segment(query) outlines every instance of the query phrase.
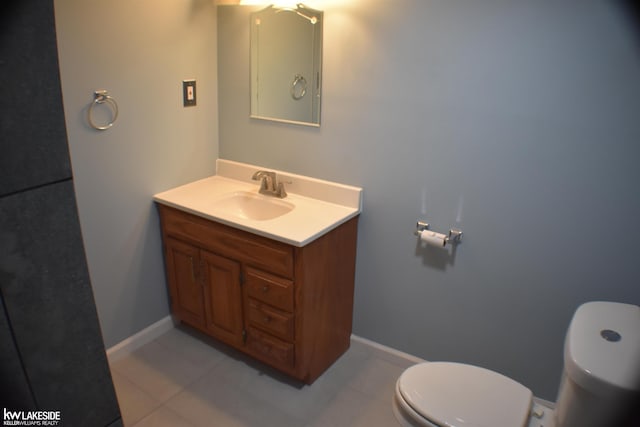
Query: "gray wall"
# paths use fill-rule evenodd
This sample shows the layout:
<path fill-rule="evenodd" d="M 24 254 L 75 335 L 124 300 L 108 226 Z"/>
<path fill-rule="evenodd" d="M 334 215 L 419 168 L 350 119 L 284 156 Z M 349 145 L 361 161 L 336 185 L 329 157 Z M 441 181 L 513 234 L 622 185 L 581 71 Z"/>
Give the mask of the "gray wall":
<path fill-rule="evenodd" d="M 213 174 L 217 155 L 216 23 L 215 8 L 210 0 L 177 1 L 173 0 L 55 0 L 56 23 L 64 105 L 76 195 L 91 279 L 106 347 L 110 347 L 169 314 L 157 215 L 151 198 L 154 193 Z M 91 129 L 86 121 L 87 108 L 93 100 L 93 90 L 109 89 L 119 106 L 119 118 L 111 129 L 103 132 Z M 182 106 L 182 79 L 197 79 L 198 106 L 186 108 Z M 105 119 L 97 113 L 96 120 Z"/>
<path fill-rule="evenodd" d="M 611 300 L 640 304 L 640 228 L 634 225 L 640 214 L 640 167 L 636 164 L 640 155 L 640 42 L 629 13 L 608 1 L 499 1 L 356 0 L 331 3 L 325 8 L 322 124 L 320 130 L 249 119 L 249 26 L 249 7 L 225 6 L 218 7 L 219 139 L 221 157 L 365 187 L 364 207 L 359 230 L 354 333 L 430 360 L 455 360 L 495 369 L 529 386 L 537 396 L 554 400 L 561 370 L 564 333 L 576 306 L 588 300 Z M 454 257 L 415 247 L 414 224 L 418 218 L 427 218 L 438 232 L 458 224 L 464 231 L 464 240 Z"/>

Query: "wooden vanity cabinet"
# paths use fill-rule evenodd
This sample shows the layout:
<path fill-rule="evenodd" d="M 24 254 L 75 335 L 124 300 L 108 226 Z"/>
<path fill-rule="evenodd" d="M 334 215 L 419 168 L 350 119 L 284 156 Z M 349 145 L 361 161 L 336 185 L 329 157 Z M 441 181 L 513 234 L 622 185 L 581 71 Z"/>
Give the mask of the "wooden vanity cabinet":
<path fill-rule="evenodd" d="M 351 332 L 357 231 L 357 216 L 303 247 L 297 247 L 240 230 L 160 204 L 158 204 L 162 227 L 167 279 L 171 302 L 171 311 L 175 318 L 297 379 L 310 384 L 349 348 Z"/>

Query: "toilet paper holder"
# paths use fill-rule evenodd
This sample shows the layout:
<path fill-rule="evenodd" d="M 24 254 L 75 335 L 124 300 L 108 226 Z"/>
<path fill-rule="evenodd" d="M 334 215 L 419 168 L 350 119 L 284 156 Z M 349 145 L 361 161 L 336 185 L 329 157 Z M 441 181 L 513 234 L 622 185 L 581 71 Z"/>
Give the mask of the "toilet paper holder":
<path fill-rule="evenodd" d="M 445 239 L 445 242 L 448 243 L 457 244 L 461 242 L 461 238 L 463 233 L 461 229 L 455 228 L 450 228 L 448 235 Z M 429 230 L 430 224 L 424 221 L 418 220 L 416 224 L 416 230 L 413 235 L 420 237 L 422 231 Z"/>

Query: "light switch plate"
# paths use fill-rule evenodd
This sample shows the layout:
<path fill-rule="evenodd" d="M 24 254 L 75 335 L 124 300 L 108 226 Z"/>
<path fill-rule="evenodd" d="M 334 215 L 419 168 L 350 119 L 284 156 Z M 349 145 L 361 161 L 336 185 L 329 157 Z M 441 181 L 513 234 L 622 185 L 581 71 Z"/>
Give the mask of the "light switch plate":
<path fill-rule="evenodd" d="M 192 106 L 196 105 L 196 80 L 183 80 L 183 107 Z"/>

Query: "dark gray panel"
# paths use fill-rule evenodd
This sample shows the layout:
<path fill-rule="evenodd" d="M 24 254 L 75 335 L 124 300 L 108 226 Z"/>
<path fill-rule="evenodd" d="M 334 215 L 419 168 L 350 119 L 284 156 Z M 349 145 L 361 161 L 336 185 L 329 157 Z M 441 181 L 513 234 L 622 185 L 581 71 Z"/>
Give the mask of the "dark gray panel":
<path fill-rule="evenodd" d="M 108 425 L 108 427 L 124 427 L 124 425 L 122 420 L 121 418 Z"/>
<path fill-rule="evenodd" d="M 15 340 L 23 361 L 38 407 L 45 410 L 60 410 L 66 426 L 96 426 L 107 425 L 120 416 L 116 398 L 108 366 L 86 264 L 77 214 L 72 180 L 62 182 L 0 199 L 0 289 L 5 300 L 7 314 L 14 332 Z"/>
<path fill-rule="evenodd" d="M 2 95 L 0 99 L 0 172 L 0 196 L 46 183 L 71 177 L 71 172 L 62 101 L 58 64 L 53 5 L 52 0 L 21 0 L 2 5 L 0 27 L 0 80 L 2 84 Z"/>
<path fill-rule="evenodd" d="M 12 410 L 35 410 L 36 406 L 30 391 L 28 382 L 24 372 L 20 357 L 15 345 L 8 319 L 5 312 L 4 305 L 4 300 L 0 292 L 0 379 L 0 407 Z M 0 281 L 4 280 L 0 275 Z"/>

